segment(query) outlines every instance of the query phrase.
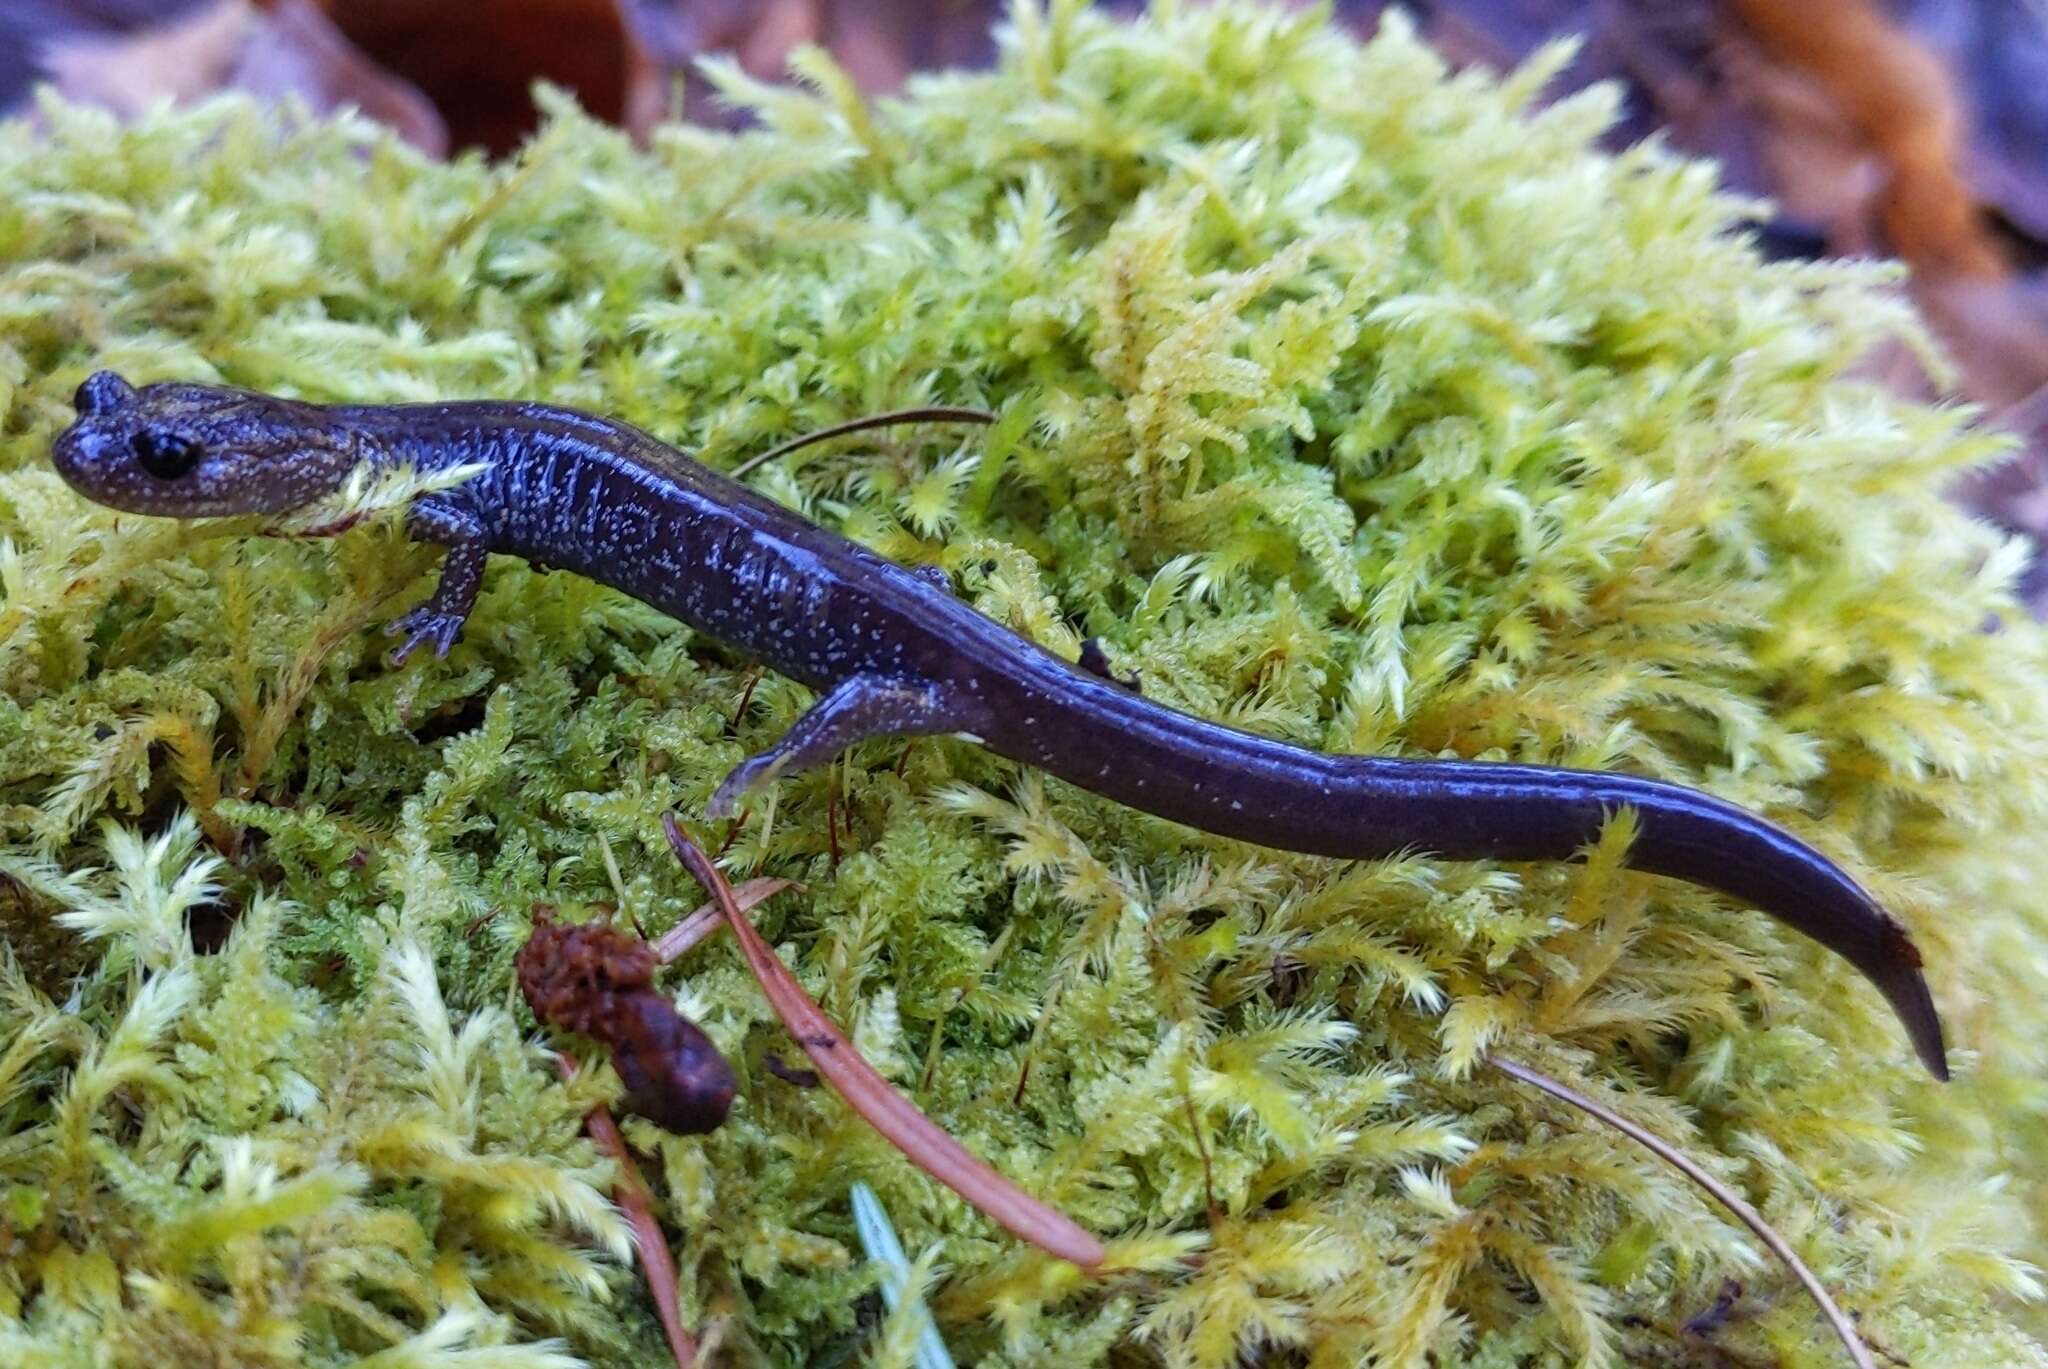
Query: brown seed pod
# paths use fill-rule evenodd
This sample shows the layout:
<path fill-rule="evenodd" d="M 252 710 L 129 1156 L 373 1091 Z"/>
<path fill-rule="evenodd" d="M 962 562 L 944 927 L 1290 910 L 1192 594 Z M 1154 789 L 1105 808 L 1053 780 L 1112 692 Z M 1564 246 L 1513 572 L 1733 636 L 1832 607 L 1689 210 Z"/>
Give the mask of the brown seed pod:
<path fill-rule="evenodd" d="M 703 1031 L 676 1011 L 668 998 L 651 986 L 657 958 L 649 944 L 600 924 L 569 926 L 555 923 L 545 906 L 536 906 L 534 931 L 514 961 L 520 987 L 539 1020 L 595 1038 L 610 1047 L 614 1066 L 628 1089 L 621 1106 L 679 1135 L 713 1131 L 725 1117 L 738 1086 L 732 1070 Z"/>

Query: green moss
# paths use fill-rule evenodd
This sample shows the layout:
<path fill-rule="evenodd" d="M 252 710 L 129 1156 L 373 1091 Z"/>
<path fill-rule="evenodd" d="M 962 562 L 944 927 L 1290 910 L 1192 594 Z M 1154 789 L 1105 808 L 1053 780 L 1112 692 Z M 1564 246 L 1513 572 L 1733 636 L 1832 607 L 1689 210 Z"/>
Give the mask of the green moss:
<path fill-rule="evenodd" d="M 1070 6 L 1020 12 L 996 73 L 932 78 L 871 109 L 815 57 L 812 94 L 717 77 L 763 121 L 739 137 L 671 127 L 645 151 L 563 107 L 517 163 L 431 165 L 375 130 L 221 103 L 128 127 L 58 104 L 0 134 L 0 919 L 0 1361 L 10 1364 L 647 1364 L 663 1352 L 579 1112 L 615 1080 L 560 1085 L 508 973 L 536 901 L 668 927 L 699 900 L 658 835 L 805 705 L 794 686 L 747 664 L 591 583 L 498 563 L 465 643 L 445 662 L 386 669 L 375 627 L 426 582 L 387 524 L 316 543 L 113 516 L 70 495 L 45 458 L 76 383 L 98 365 L 353 400 L 525 395 L 618 414 L 729 466 L 792 431 L 925 399 L 1003 407 L 996 433 L 929 430 L 804 451 L 754 479 L 896 557 L 942 560 L 977 606 L 1061 652 L 1094 633 L 1164 701 L 1326 749 L 1507 758 L 1626 769 L 1703 785 L 1786 822 L 1847 864 L 1913 925 L 1961 1048 L 1955 1086 L 1926 1085 L 1877 997 L 1836 959 L 1728 901 L 1618 868 L 1619 830 L 1584 867 L 1325 862 L 1198 837 L 947 742 L 869 746 L 759 803 L 728 864 L 805 883 L 762 910 L 763 927 L 880 1065 L 977 1151 L 1109 1237 L 1129 1271 L 1098 1286 L 1019 1247 L 910 1168 L 825 1092 L 790 1088 L 760 1063 L 790 1045 L 723 939 L 692 952 L 668 981 L 743 1070 L 744 1096 L 719 1134 L 682 1141 L 634 1125 L 677 1242 L 684 1307 L 742 1363 L 893 1361 L 852 1226 L 850 1181 L 876 1189 L 914 1257 L 938 1250 L 929 1303 L 962 1362 L 1235 1364 L 1248 1351 L 1313 1364 L 1838 1363 L 1811 1306 L 1704 1197 L 1639 1150 L 1477 1064 L 1497 1046 L 1640 1118 L 1751 1196 L 1889 1350 L 1921 1368 L 2046 1362 L 2031 1267 L 2048 1198 L 2047 641 L 2007 593 L 2017 555 L 1936 497 L 1940 481 L 1997 451 L 1957 410 L 1903 404 L 1851 370 L 1877 341 L 1919 334 L 1878 269 L 1760 265 L 1710 170 L 1652 149 L 1599 154 L 1607 92 L 1529 109 L 1556 57 L 1502 81 L 1452 76 L 1398 26 L 1364 48 L 1313 18 L 1228 6 L 1122 26 Z M 225 951 L 195 957 L 186 920 L 211 904 L 240 913 Z M 1731 1277 L 1743 1286 L 1730 1316 L 1688 1333 Z"/>

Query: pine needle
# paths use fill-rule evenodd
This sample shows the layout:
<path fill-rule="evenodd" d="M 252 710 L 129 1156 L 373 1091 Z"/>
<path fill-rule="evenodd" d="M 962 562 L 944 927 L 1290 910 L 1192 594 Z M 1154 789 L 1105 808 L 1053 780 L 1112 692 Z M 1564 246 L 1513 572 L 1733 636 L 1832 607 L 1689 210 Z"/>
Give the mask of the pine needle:
<path fill-rule="evenodd" d="M 725 915 L 719 901 L 713 900 L 695 910 L 653 943 L 657 959 L 662 965 L 673 962 L 716 931 Z M 787 888 L 796 887 L 794 881 L 778 878 L 756 878 L 733 887 L 733 900 L 742 911 L 747 911 Z"/>
<path fill-rule="evenodd" d="M 1020 1189 L 976 1157 L 893 1088 L 862 1058 L 842 1031 L 819 1008 L 746 919 L 730 886 L 708 856 L 684 833 L 673 814 L 663 814 L 664 831 L 679 860 L 719 904 L 757 980 L 787 1028 L 811 1058 L 821 1074 L 864 1119 L 922 1169 L 1007 1230 L 1056 1257 L 1090 1269 L 1100 1265 L 1107 1255 L 1101 1243 L 1070 1219 Z"/>
<path fill-rule="evenodd" d="M 656 1310 L 678 1369 L 693 1369 L 698 1348 L 695 1338 L 682 1325 L 677 1297 L 678 1272 L 654 1212 L 652 1196 L 608 1109 L 601 1104 L 585 1115 L 586 1128 L 594 1141 L 618 1166 L 617 1200 L 633 1233 Z M 557 1052 L 557 1065 L 565 1081 L 576 1075 L 576 1063 L 566 1055 Z"/>
<path fill-rule="evenodd" d="M 1483 1058 L 1497 1069 L 1578 1108 L 1637 1141 L 1691 1179 L 1749 1228 L 1789 1269 L 1810 1294 L 1859 1369 L 1876 1369 L 1854 1326 L 1817 1277 L 1785 1241 L 1750 1204 L 1662 1138 L 1573 1089 L 1525 1065 L 1491 1053 Z"/>
<path fill-rule="evenodd" d="M 998 421 L 995 414 L 980 409 L 946 406 L 899 409 L 853 419 L 797 436 L 744 461 L 729 474 L 735 480 L 779 457 L 814 443 L 873 428 L 913 422 L 967 422 L 988 425 Z"/>

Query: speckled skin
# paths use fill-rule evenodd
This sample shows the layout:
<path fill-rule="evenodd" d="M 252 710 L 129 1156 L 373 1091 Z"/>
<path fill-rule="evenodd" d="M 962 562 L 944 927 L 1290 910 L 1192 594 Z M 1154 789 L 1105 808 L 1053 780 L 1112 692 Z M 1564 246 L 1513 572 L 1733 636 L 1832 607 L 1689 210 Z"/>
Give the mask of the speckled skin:
<path fill-rule="evenodd" d="M 775 748 L 740 765 L 712 799 L 713 816 L 731 812 L 742 792 L 779 774 L 822 763 L 866 735 L 965 733 L 995 751 L 1142 810 L 1250 843 L 1315 854 L 1368 859 L 1412 849 L 1455 859 L 1567 860 L 1598 835 L 1604 815 L 1628 805 L 1641 821 L 1630 864 L 1736 895 L 1844 955 L 1887 996 L 1931 1072 L 1946 1078 L 1942 1030 L 1907 932 L 1837 866 L 1789 833 L 1731 804 L 1679 786 L 1622 775 L 1530 766 L 1320 754 L 1184 715 L 1047 653 L 959 601 L 934 577 L 895 565 L 620 423 L 534 404 L 492 402 L 370 407 L 318 406 L 190 384 L 134 388 L 107 372 L 80 387 L 80 420 L 55 443 L 57 469 L 87 497 L 133 512 L 186 515 L 291 509 L 334 487 L 358 461 L 407 462 L 425 470 L 478 461 L 488 469 L 463 485 L 422 498 L 411 514 L 414 534 L 450 546 L 444 577 L 429 603 L 394 626 L 440 652 L 456 639 L 491 551 L 577 572 L 621 590 L 819 690 L 822 698 Z M 166 448 L 193 459 L 190 471 L 149 474 L 137 452 L 164 468 Z"/>

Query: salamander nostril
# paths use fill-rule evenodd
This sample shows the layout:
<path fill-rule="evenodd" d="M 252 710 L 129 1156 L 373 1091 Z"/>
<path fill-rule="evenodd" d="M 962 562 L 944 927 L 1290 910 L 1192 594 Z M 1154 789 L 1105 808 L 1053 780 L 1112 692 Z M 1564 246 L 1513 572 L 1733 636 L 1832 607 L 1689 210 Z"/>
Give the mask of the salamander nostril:
<path fill-rule="evenodd" d="M 78 386 L 74 394 L 74 408 L 80 417 L 91 417 L 111 412 L 124 404 L 135 396 L 135 388 L 115 372 L 102 370 L 94 373 Z"/>
<path fill-rule="evenodd" d="M 130 446 L 138 462 L 147 473 L 154 477 L 167 480 L 179 478 L 190 472 L 198 463 L 202 451 L 197 443 L 178 435 L 144 429 L 130 438 Z"/>

